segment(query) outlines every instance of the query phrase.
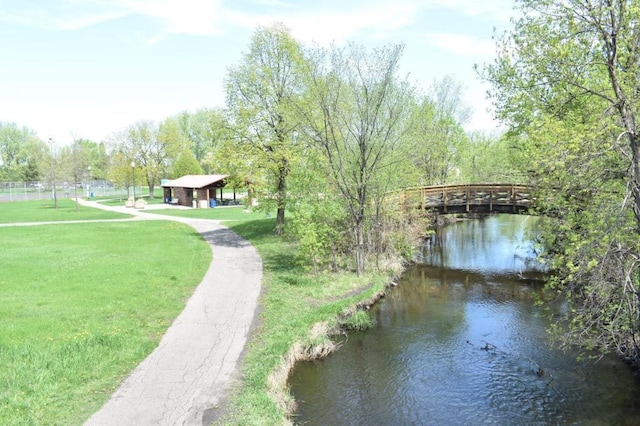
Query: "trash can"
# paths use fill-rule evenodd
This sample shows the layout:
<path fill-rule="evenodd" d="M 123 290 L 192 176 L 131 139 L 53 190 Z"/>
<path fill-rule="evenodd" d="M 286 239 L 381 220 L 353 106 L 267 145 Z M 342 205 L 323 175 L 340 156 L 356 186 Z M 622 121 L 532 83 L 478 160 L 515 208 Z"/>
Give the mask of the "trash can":
<path fill-rule="evenodd" d="M 216 206 L 216 200 L 214 199 L 210 199 L 210 208 L 215 208 Z"/>

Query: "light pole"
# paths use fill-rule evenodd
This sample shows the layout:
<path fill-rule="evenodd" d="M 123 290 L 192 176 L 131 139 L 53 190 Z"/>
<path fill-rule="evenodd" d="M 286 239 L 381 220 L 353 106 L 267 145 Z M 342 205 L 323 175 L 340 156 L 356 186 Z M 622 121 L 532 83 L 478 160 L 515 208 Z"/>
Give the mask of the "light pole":
<path fill-rule="evenodd" d="M 134 202 L 136 197 L 135 190 L 136 190 L 135 185 L 135 162 L 133 161 L 131 162 L 132 172 L 133 191 L 133 194 Z"/>
<path fill-rule="evenodd" d="M 52 178 L 52 193 L 54 201 L 54 208 L 57 209 L 57 199 L 56 188 L 55 167 L 55 153 L 54 142 L 52 138 L 49 138 L 49 141 L 51 149 L 51 156 Z"/>
<path fill-rule="evenodd" d="M 87 169 L 88 174 L 87 185 L 87 199 L 90 199 L 91 197 L 91 191 L 90 193 L 91 188 L 90 183 L 91 185 L 91 166 L 88 166 Z"/>

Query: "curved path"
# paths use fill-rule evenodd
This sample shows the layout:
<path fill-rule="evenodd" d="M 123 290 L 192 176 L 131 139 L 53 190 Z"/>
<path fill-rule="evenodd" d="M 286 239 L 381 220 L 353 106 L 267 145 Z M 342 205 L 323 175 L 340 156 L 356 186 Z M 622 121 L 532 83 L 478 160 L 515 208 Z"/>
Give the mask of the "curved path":
<path fill-rule="evenodd" d="M 104 406 L 87 421 L 85 425 L 193 425 L 208 424 L 217 417 L 218 405 L 225 396 L 247 340 L 257 307 L 262 277 L 262 261 L 253 246 L 217 221 L 180 218 L 150 214 L 129 208 L 109 207 L 93 202 L 81 201 L 84 205 L 133 214 L 141 219 L 172 220 L 188 224 L 198 231 L 211 246 L 214 258 L 203 279 L 180 314 L 166 332 L 159 345 L 123 382 Z"/>

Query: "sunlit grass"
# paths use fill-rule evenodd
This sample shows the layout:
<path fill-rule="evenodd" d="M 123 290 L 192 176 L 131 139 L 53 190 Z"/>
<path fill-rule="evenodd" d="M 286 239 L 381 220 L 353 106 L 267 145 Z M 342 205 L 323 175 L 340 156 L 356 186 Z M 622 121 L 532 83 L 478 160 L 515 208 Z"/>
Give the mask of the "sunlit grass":
<path fill-rule="evenodd" d="M 129 215 L 76 205 L 75 199 L 59 199 L 57 202 L 57 209 L 53 199 L 41 200 L 19 201 L 0 203 L 0 223 L 34 222 L 53 221 L 90 220 L 127 218 Z"/>
<path fill-rule="evenodd" d="M 231 413 L 220 421 L 225 424 L 283 424 L 285 413 L 276 404 L 269 394 L 268 376 L 280 365 L 284 356 L 295 342 L 309 343 L 309 332 L 313 324 L 326 321 L 330 324 L 337 324 L 338 317 L 347 307 L 351 307 L 359 301 L 370 297 L 387 283 L 388 277 L 384 274 L 357 277 L 352 273 L 313 275 L 301 267 L 296 256 L 297 246 L 273 235 L 274 218 L 244 222 L 228 222 L 231 228 L 256 246 L 263 260 L 264 269 L 262 307 L 260 326 L 251 342 L 244 362 L 242 387 L 233 398 Z M 354 324 L 363 325 L 363 317 L 357 317 Z"/>
<path fill-rule="evenodd" d="M 247 209 L 241 206 L 225 207 L 186 209 L 181 209 L 169 207 L 166 209 L 150 210 L 146 211 L 149 213 L 166 215 L 179 217 L 196 218 L 202 219 L 221 220 L 246 221 L 250 220 L 263 219 L 268 215 L 264 212 L 251 209 Z"/>
<path fill-rule="evenodd" d="M 48 424 L 80 424 L 101 406 L 120 382 L 157 344 L 166 329 L 183 308 L 185 302 L 203 276 L 211 259 L 211 249 L 191 227 L 173 222 L 151 221 L 145 222 L 103 223 L 1 228 L 2 253 L 0 266 L 0 425 Z"/>

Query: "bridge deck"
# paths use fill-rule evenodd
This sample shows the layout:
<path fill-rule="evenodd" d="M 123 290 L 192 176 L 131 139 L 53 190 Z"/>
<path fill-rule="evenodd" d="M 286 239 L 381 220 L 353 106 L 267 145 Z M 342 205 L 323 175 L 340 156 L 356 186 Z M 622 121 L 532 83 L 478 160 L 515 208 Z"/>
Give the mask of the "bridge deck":
<path fill-rule="evenodd" d="M 414 208 L 429 210 L 440 214 L 459 213 L 525 213 L 533 206 L 532 187 L 528 185 L 514 184 L 465 184 L 461 185 L 447 185 L 413 188 L 405 189 L 400 195 L 400 203 L 403 209 Z"/>

